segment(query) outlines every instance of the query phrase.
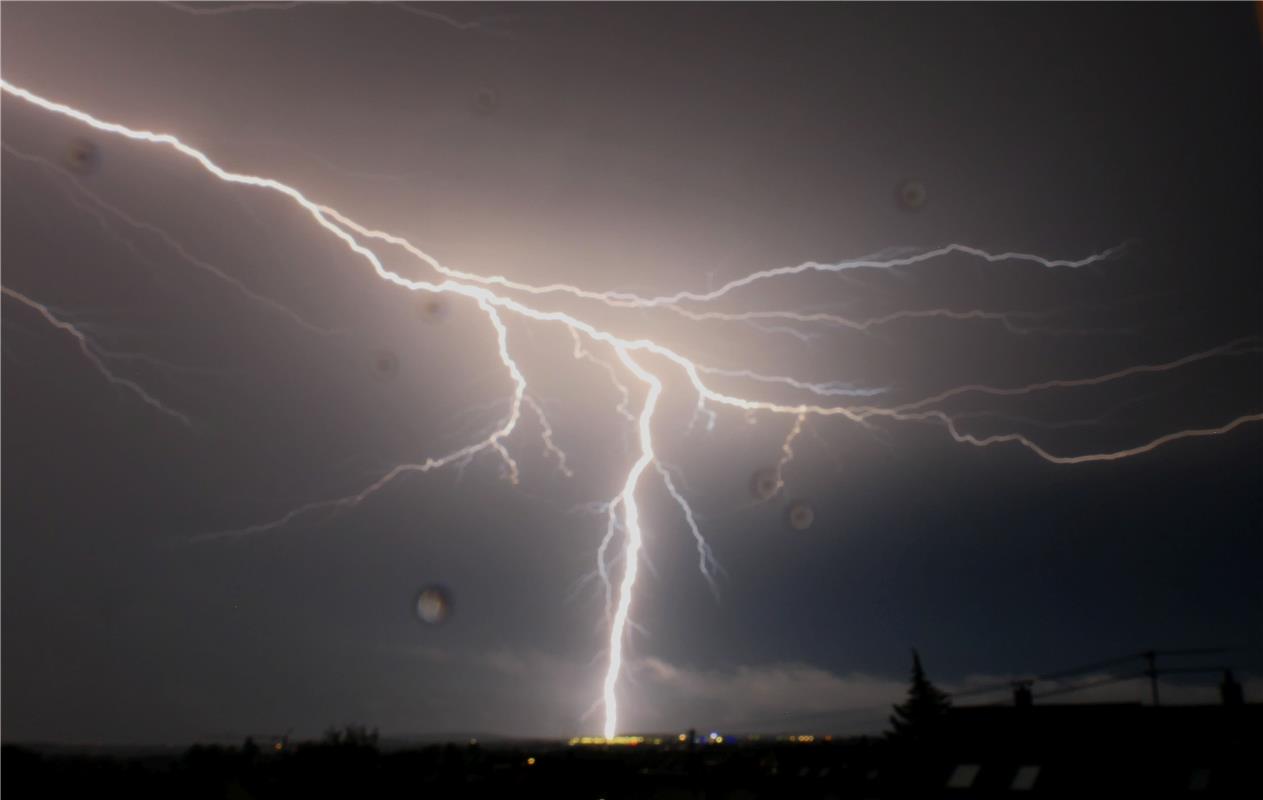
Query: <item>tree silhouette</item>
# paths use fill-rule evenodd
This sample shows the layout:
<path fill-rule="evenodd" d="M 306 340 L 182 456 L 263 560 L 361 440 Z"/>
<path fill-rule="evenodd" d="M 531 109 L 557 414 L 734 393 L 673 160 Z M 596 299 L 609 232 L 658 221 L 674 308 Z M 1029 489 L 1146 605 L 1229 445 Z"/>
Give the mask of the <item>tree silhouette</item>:
<path fill-rule="evenodd" d="M 333 747 L 351 749 L 376 749 L 379 737 L 377 728 L 370 730 L 365 726 L 359 725 L 347 725 L 340 728 L 330 728 L 326 730 L 322 744 L 328 747 Z"/>
<path fill-rule="evenodd" d="M 913 649 L 913 665 L 907 701 L 893 706 L 894 714 L 889 718 L 893 727 L 892 739 L 910 743 L 920 743 L 930 738 L 937 732 L 951 705 L 947 694 L 940 690 L 927 678 L 917 651 Z"/>

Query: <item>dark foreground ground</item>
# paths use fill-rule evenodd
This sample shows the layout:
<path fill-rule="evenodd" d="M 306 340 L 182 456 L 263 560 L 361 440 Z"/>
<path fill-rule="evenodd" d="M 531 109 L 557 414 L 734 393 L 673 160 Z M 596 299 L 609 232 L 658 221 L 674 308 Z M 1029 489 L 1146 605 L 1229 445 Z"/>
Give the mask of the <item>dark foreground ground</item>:
<path fill-rule="evenodd" d="M 485 797 L 746 799 L 750 798 L 1057 797 L 1263 797 L 1263 706 L 1158 708 L 1121 704 L 1117 706 L 954 709 L 948 726 L 930 741 L 913 744 L 870 738 L 798 741 L 772 739 L 685 743 L 671 737 L 618 746 L 557 742 L 391 746 L 369 737 L 335 736 L 311 743 L 251 742 L 233 747 L 198 745 L 181 752 L 96 753 L 7 745 L 3 749 L 3 794 L 5 798 L 117 797 L 136 798 L 451 798 Z"/>

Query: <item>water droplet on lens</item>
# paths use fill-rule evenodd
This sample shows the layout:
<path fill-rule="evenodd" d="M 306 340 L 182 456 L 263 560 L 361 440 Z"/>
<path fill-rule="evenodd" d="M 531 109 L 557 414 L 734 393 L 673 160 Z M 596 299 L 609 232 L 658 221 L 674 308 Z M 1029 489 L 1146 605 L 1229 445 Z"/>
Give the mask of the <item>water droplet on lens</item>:
<path fill-rule="evenodd" d="M 752 476 L 750 484 L 750 492 L 758 501 L 765 501 L 770 499 L 780 490 L 780 484 L 776 470 L 771 468 L 764 468 L 755 472 Z"/>
<path fill-rule="evenodd" d="M 63 161 L 67 167 L 78 174 L 85 175 L 96 171 L 100 163 L 101 158 L 99 150 L 96 144 L 89 140 L 81 138 L 76 138 L 71 140 L 63 156 Z"/>
<path fill-rule="evenodd" d="M 419 593 L 416 603 L 416 612 L 420 620 L 431 625 L 442 623 L 450 615 L 452 606 L 449 592 L 441 586 L 433 585 L 425 588 Z"/>
<path fill-rule="evenodd" d="M 446 318 L 449 312 L 449 305 L 446 299 L 435 295 L 426 295 L 419 298 L 416 307 L 416 313 L 423 320 L 434 323 L 439 322 Z"/>
<path fill-rule="evenodd" d="M 786 513 L 786 519 L 791 528 L 797 531 L 806 531 L 811 527 L 815 519 L 815 513 L 813 507 L 805 501 L 796 501 L 790 505 Z"/>
<path fill-rule="evenodd" d="M 477 92 L 474 102 L 474 108 L 477 113 L 484 115 L 488 115 L 494 112 L 499 106 L 499 98 L 498 94 L 494 89 L 487 87 L 483 87 Z"/>
<path fill-rule="evenodd" d="M 912 211 L 920 210 L 925 204 L 927 200 L 927 191 L 925 186 L 922 182 L 915 180 L 905 180 L 898 186 L 896 198 L 899 206 L 905 210 Z"/>
<path fill-rule="evenodd" d="M 373 365 L 374 373 L 379 379 L 386 380 L 393 378 L 398 373 L 399 367 L 399 359 L 393 352 L 386 350 L 378 350 L 373 357 Z"/>

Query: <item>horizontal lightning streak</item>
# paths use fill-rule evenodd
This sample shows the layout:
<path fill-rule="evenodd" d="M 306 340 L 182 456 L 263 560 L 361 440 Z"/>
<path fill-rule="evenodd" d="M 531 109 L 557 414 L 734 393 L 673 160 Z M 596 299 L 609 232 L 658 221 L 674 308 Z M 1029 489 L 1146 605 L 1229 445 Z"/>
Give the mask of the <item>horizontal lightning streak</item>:
<path fill-rule="evenodd" d="M 1068 465 L 1112 461 L 1150 452 L 1168 443 L 1184 439 L 1224 434 L 1250 422 L 1263 422 L 1263 413 L 1242 415 L 1223 425 L 1209 428 L 1182 430 L 1163 435 L 1140 445 L 1112 452 L 1086 454 L 1075 456 L 1056 456 L 1021 434 L 1013 433 L 979 437 L 959 432 L 953 419 L 939 410 L 902 416 L 901 419 L 935 419 L 943 423 L 955 441 L 981 447 L 1001 443 L 1012 442 L 1020 444 L 1051 463 Z"/>
<path fill-rule="evenodd" d="M 1068 388 L 1099 385 L 1135 375 L 1170 371 L 1196 362 L 1223 355 L 1263 352 L 1263 348 L 1256 337 L 1245 337 L 1213 348 L 1188 355 L 1172 361 L 1149 365 L 1135 365 L 1104 374 L 1078 379 L 1057 379 L 1039 382 L 1017 387 L 1004 388 L 978 384 L 958 386 L 927 398 L 888 409 L 856 409 L 860 416 L 875 415 L 896 415 L 937 403 L 952 397 L 971 392 L 1000 396 L 1024 395 L 1055 388 Z M 1250 343 L 1254 347 L 1244 347 Z"/>
<path fill-rule="evenodd" d="M 286 11 L 298 8 L 334 4 L 334 0 L 294 2 L 240 2 L 233 1 L 211 6 L 179 2 L 163 2 L 170 8 L 193 16 L 218 16 L 248 12 L 265 11 Z M 485 24 L 484 20 L 461 21 L 445 14 L 404 2 L 387 2 L 380 5 L 389 5 L 402 12 L 438 22 L 458 30 L 469 30 L 481 28 Z"/>
<path fill-rule="evenodd" d="M 1033 326 L 1020 326 L 1013 320 L 1041 316 L 1036 312 L 1000 312 L 977 309 L 955 310 L 944 308 L 896 311 L 885 315 L 858 320 L 823 312 L 766 311 L 730 312 L 705 311 L 701 312 L 675 306 L 669 306 L 673 311 L 694 321 L 731 321 L 746 322 L 758 320 L 775 319 L 809 324 L 816 323 L 825 323 L 862 332 L 900 320 L 911 319 L 943 318 L 956 321 L 985 320 L 1000 322 L 1010 333 L 1025 334 L 1040 332 L 1059 333 L 1068 332 L 1062 329 Z"/>
<path fill-rule="evenodd" d="M 887 388 L 857 388 L 844 381 L 814 382 L 804 381 L 787 376 L 766 375 L 747 369 L 727 369 L 698 365 L 698 372 L 726 377 L 741 378 L 758 382 L 782 384 L 798 389 L 809 391 L 815 394 L 825 396 L 869 397 L 887 392 Z"/>
<path fill-rule="evenodd" d="M 302 2 L 228 2 L 218 5 L 197 4 L 178 2 L 164 2 L 167 7 L 195 16 L 214 16 L 255 11 L 280 11 L 287 10 L 309 4 Z"/>
<path fill-rule="evenodd" d="M 449 279 L 497 286 L 533 295 L 561 293 L 615 307 L 636 308 L 673 307 L 687 301 L 703 303 L 717 300 L 733 291 L 760 281 L 812 272 L 839 272 L 858 269 L 873 269 L 888 270 L 920 263 L 956 253 L 970 255 L 990 262 L 1015 261 L 1031 262 L 1046 268 L 1079 268 L 1108 259 L 1123 251 L 1126 245 L 1119 245 L 1079 260 L 1052 260 L 1029 254 L 1014 252 L 994 253 L 961 244 L 953 244 L 912 255 L 886 259 L 867 258 L 832 263 L 806 262 L 797 265 L 758 271 L 726 283 L 716 289 L 702 293 L 682 291 L 670 295 L 648 296 L 616 291 L 598 292 L 563 283 L 536 285 L 515 281 L 500 275 L 486 276 L 450 268 L 403 237 L 363 226 L 330 207 L 320 206 L 321 212 L 360 235 L 398 246 Z"/>

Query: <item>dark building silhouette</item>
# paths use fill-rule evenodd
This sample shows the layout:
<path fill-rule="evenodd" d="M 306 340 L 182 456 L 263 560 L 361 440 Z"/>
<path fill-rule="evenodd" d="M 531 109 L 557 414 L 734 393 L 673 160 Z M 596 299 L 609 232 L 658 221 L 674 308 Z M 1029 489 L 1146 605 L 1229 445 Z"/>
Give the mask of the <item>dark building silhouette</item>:
<path fill-rule="evenodd" d="M 1018 792 L 1061 797 L 1261 797 L 1263 790 L 1259 765 L 1263 750 L 1263 706 L 1240 704 L 1209 706 L 1154 706 L 1131 703 L 957 707 L 949 710 L 937 753 L 905 772 L 907 782 L 895 780 L 887 788 L 887 796 L 900 796 L 900 789 L 930 790 L 933 795 L 987 797 Z"/>

